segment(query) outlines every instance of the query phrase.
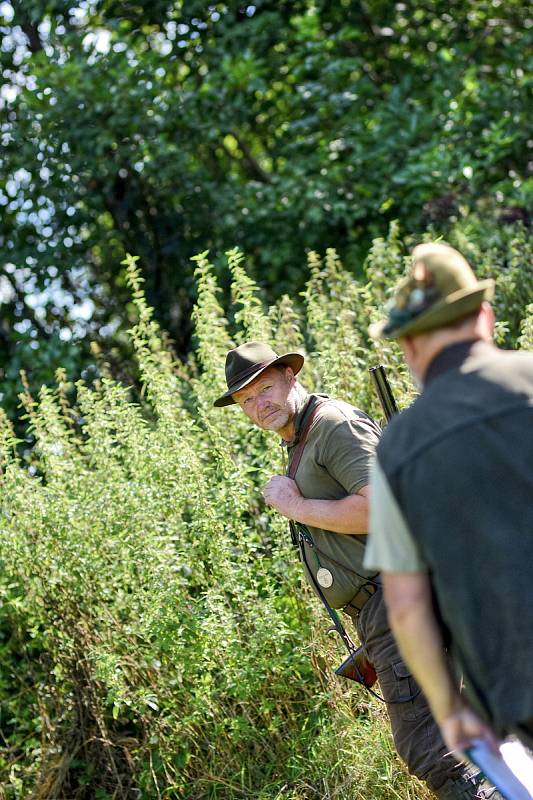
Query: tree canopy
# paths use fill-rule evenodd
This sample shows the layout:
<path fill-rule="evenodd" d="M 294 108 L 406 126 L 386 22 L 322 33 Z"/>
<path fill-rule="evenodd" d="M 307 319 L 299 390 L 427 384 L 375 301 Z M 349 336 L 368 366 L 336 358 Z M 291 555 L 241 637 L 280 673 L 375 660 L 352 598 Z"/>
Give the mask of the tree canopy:
<path fill-rule="evenodd" d="M 527 167 L 532 143 L 528 137 L 527 48 L 532 26 L 521 0 L 455 0 L 415 3 L 257 0 L 255 4 L 117 0 L 12 0 L 0 3 L 2 44 L 0 231 L 2 254 L 0 341 L 5 402 L 12 404 L 19 368 L 27 367 L 32 384 L 49 381 L 57 362 L 77 372 L 91 363 L 87 333 L 113 355 L 116 369 L 126 371 L 131 356 L 124 332 L 135 320 L 135 312 L 126 294 L 123 261 L 126 251 L 140 255 L 148 300 L 183 355 L 190 347 L 190 312 L 194 298 L 191 255 L 209 248 L 216 257 L 237 244 L 249 254 L 254 273 L 269 299 L 304 288 L 305 250 L 335 246 L 352 272 L 360 270 L 371 239 L 387 232 L 391 220 L 399 219 L 404 230 L 418 232 L 433 224 L 440 231 L 480 206 L 488 222 L 525 217 L 528 193 Z"/>

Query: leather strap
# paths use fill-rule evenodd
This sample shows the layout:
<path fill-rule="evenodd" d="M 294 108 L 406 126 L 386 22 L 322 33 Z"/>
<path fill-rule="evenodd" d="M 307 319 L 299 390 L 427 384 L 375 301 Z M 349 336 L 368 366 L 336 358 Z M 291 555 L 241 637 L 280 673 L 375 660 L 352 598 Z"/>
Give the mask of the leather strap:
<path fill-rule="evenodd" d="M 305 447 L 307 437 L 313 421 L 319 408 L 325 403 L 328 402 L 328 399 L 319 399 L 308 415 L 301 433 L 299 441 L 295 448 L 287 474 L 289 478 L 294 479 Z"/>
<path fill-rule="evenodd" d="M 304 426 L 301 432 L 299 441 L 295 448 L 290 464 L 287 470 L 287 476 L 294 480 L 305 446 L 308 433 L 317 412 L 319 408 L 324 402 L 328 402 L 329 397 L 323 399 L 319 398 L 314 407 L 309 413 Z M 298 538 L 297 525 L 293 519 L 289 518 L 289 524 L 292 546 L 298 546 Z"/>

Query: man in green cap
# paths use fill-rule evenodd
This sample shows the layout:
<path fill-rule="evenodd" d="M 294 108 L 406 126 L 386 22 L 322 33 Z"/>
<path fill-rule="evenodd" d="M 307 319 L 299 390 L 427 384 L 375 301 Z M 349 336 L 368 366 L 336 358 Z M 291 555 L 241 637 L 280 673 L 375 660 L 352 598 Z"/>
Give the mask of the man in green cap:
<path fill-rule="evenodd" d="M 228 352 L 226 360 L 227 391 L 214 402 L 217 407 L 238 404 L 253 424 L 265 430 L 273 430 L 280 438 L 288 457 L 288 475 L 274 475 L 262 491 L 266 502 L 299 527 L 300 556 L 306 577 L 315 591 L 332 608 L 341 609 L 353 619 L 366 655 L 375 668 L 386 701 L 396 748 L 411 772 L 424 781 L 443 800 L 498 797 L 491 789 L 484 790 L 478 775 L 458 766 L 449 755 L 425 700 L 400 656 L 387 622 L 379 577 L 374 569 L 366 570 L 363 565 L 368 526 L 368 491 L 369 469 L 381 431 L 369 416 L 349 404 L 318 394 L 309 394 L 296 378 L 304 362 L 303 356 L 295 352 L 278 356 L 268 345 L 258 342 L 248 342 Z"/>
<path fill-rule="evenodd" d="M 458 252 L 444 243 L 429 243 L 414 248 L 409 276 L 397 287 L 387 319 L 371 328 L 371 335 L 398 339 L 407 363 L 423 392 L 411 407 L 392 420 L 379 445 L 371 482 L 371 533 L 365 559 L 366 568 L 381 570 L 390 623 L 403 655 L 423 689 L 449 750 L 462 753 L 478 737 L 495 746 L 497 738 L 512 733 L 533 747 L 533 353 L 501 351 L 491 343 L 494 319 L 489 301 L 494 293 L 492 280 L 477 281 L 466 259 Z M 444 642 L 449 647 L 454 667 L 453 674 L 444 655 Z M 459 692 L 459 674 L 464 682 L 464 693 Z"/>

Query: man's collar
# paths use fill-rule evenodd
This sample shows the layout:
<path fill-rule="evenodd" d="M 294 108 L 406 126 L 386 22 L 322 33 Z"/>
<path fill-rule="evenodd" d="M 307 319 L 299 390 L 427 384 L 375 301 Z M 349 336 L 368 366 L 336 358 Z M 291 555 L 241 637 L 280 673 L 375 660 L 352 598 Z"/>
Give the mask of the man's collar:
<path fill-rule="evenodd" d="M 481 352 L 493 347 L 489 342 L 473 339 L 459 342 L 449 345 L 439 352 L 431 362 L 424 378 L 424 388 L 447 370 L 459 368 L 471 354 Z"/>

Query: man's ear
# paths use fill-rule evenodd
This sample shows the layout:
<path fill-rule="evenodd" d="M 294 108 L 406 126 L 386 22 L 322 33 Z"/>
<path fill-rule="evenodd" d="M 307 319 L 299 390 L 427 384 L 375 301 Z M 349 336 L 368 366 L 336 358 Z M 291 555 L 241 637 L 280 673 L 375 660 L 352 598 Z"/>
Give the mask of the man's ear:
<path fill-rule="evenodd" d="M 484 301 L 481 306 L 479 315 L 477 321 L 477 333 L 484 339 L 491 340 L 493 336 L 495 324 L 495 316 L 494 311 L 489 302 Z"/>
<path fill-rule="evenodd" d="M 398 340 L 406 360 L 408 364 L 414 361 L 417 355 L 418 349 L 416 346 L 416 339 L 410 336 L 403 336 Z"/>
<path fill-rule="evenodd" d="M 292 387 L 296 381 L 296 378 L 294 373 L 291 367 L 286 367 L 285 373 L 287 382 L 290 387 L 292 388 Z"/>
<path fill-rule="evenodd" d="M 398 339 L 405 360 L 410 372 L 416 383 L 420 384 L 423 376 L 423 354 L 424 352 L 422 342 L 423 336 L 405 336 Z"/>

